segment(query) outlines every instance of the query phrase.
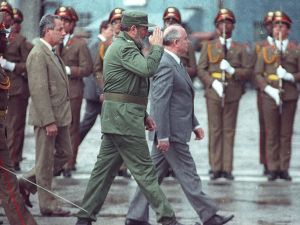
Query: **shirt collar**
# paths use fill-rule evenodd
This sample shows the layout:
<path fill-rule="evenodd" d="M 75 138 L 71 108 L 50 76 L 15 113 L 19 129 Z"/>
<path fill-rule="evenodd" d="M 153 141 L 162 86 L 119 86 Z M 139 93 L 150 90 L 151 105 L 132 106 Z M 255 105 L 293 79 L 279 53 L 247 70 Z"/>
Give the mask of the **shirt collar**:
<path fill-rule="evenodd" d="M 63 43 L 65 47 L 67 43 L 73 36 L 73 34 L 66 34 L 64 37 Z"/>
<path fill-rule="evenodd" d="M 277 49 L 280 50 L 282 50 L 282 52 L 285 52 L 287 48 L 289 41 L 290 40 L 286 39 L 281 42 L 279 40 L 275 40 L 275 44 Z"/>
<path fill-rule="evenodd" d="M 105 42 L 107 39 L 101 34 L 99 34 L 98 37 L 102 42 Z"/>
<path fill-rule="evenodd" d="M 267 40 L 270 46 L 271 44 L 271 46 L 274 45 L 274 40 L 272 36 L 271 38 L 270 34 L 268 37 L 267 35 Z"/>
<path fill-rule="evenodd" d="M 166 49 L 164 49 L 164 51 L 171 55 L 178 64 L 180 65 L 181 61 L 179 57 L 174 53 Z"/>
<path fill-rule="evenodd" d="M 42 38 L 40 38 L 40 41 L 45 44 L 50 51 L 52 51 L 52 46 L 46 41 Z"/>

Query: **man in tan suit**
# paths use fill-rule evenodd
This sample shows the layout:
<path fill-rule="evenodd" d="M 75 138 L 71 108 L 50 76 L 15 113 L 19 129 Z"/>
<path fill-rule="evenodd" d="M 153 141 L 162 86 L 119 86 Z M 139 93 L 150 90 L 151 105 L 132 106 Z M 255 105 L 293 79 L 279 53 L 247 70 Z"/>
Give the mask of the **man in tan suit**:
<path fill-rule="evenodd" d="M 215 19 L 215 26 L 220 36 L 216 39 L 207 42 L 203 45 L 201 55 L 198 66 L 198 73 L 201 80 L 205 86 L 205 94 L 207 105 L 209 132 L 209 160 L 212 170 L 211 179 L 216 179 L 222 177 L 230 180 L 234 179 L 232 174 L 233 166 L 233 149 L 235 132 L 239 101 L 244 91 L 243 83 L 249 76 L 251 71 L 247 53 L 245 48 L 242 44 L 232 40 L 232 33 L 234 29 L 235 19 L 233 12 L 228 9 L 220 9 Z"/>
<path fill-rule="evenodd" d="M 7 47 L 0 62 L 2 66 L 8 74 L 10 78 L 11 82 L 11 87 L 9 91 L 8 113 L 7 120 L 7 141 L 13 165 L 16 171 L 20 171 L 20 163 L 22 159 L 22 155 L 24 139 L 25 122 L 26 118 L 26 113 L 28 102 L 29 94 L 26 70 L 26 60 L 29 53 L 32 47 L 32 45 L 27 42 L 25 37 L 18 33 L 12 31 L 12 30 L 9 24 L 9 30 L 11 31 L 8 36 L 8 42 Z M 13 10 L 9 3 L 4 4 L 2 3 L 0 7 L 0 11 L 3 11 L 8 17 L 14 18 Z"/>
<path fill-rule="evenodd" d="M 68 77 L 70 88 L 70 100 L 72 115 L 72 120 L 70 128 L 71 141 L 73 153 L 72 159 L 68 163 L 64 171 L 63 172 L 64 176 L 69 177 L 71 176 L 71 169 L 76 167 L 75 166 L 78 149 L 80 142 L 80 135 L 79 131 L 80 121 L 80 113 L 83 96 L 83 87 L 84 89 L 83 77 L 90 75 L 92 71 L 93 63 L 90 53 L 85 40 L 73 34 L 74 29 L 78 20 L 78 17 L 75 10 L 71 7 L 65 7 L 63 6 L 58 8 L 55 12 L 55 14 L 61 16 L 66 34 L 64 40 L 62 44 L 57 46 L 62 60 L 66 66 L 66 70 Z M 55 175 L 59 175 L 59 173 Z"/>
<path fill-rule="evenodd" d="M 40 39 L 29 54 L 26 64 L 28 73 L 28 81 L 32 102 L 29 113 L 29 124 L 33 125 L 34 129 L 36 144 L 36 167 L 23 176 L 33 182 L 51 191 L 52 189 L 53 168 L 61 168 L 71 158 L 71 145 L 69 131 L 69 127 L 71 120 L 70 96 L 69 91 L 68 78 L 65 70 L 65 66 L 60 58 L 52 51 L 54 46 L 62 42 L 65 34 L 63 24 L 59 16 L 51 15 L 44 15 L 40 22 Z M 64 216 L 70 213 L 59 207 L 56 199 L 49 193 L 21 179 L 20 186 L 24 198 L 28 201 L 29 193 L 34 193 L 38 190 L 39 204 L 41 214 L 47 216 Z"/>
<path fill-rule="evenodd" d="M 6 141 L 6 131 L 5 124 L 7 115 L 8 99 L 8 92 L 10 87 L 10 83 L 9 78 L 0 65 L 0 198 L 6 215 L 10 224 L 13 225 L 37 225 L 33 217 L 30 213 L 26 207 L 24 202 L 19 192 L 18 181 L 15 175 L 6 170 L 13 170 L 12 165 L 9 154 L 9 150 Z M 0 54 L 2 55 L 5 51 L 7 41 L 6 36 L 6 32 L 3 22 L 4 13 L 0 11 Z M 0 219 L 0 224 L 4 224 L 3 223 Z"/>
<path fill-rule="evenodd" d="M 289 168 L 292 148 L 291 147 L 294 121 L 299 93 L 297 89 L 296 82 L 300 82 L 300 48 L 293 42 L 288 39 L 292 22 L 288 15 L 280 11 L 275 11 L 273 21 L 273 28 L 274 46 L 269 45 L 262 48 L 257 59 L 255 68 L 256 80 L 260 89 L 263 93 L 262 101 L 263 111 L 267 132 L 266 146 L 267 152 L 267 165 L 269 170 L 268 179 L 272 181 L 278 178 L 289 181 L 292 179 L 288 172 Z"/>

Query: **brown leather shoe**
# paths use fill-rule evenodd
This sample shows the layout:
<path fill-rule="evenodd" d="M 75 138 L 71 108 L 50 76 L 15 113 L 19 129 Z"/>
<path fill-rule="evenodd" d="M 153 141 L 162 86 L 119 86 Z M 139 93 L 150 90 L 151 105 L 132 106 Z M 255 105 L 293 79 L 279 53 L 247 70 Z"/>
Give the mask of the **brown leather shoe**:
<path fill-rule="evenodd" d="M 41 210 L 41 214 L 44 216 L 63 217 L 70 215 L 70 211 L 69 210 L 65 210 L 61 208 L 57 208 L 55 209 L 47 209 Z"/>
<path fill-rule="evenodd" d="M 33 206 L 31 202 L 30 201 L 30 193 L 24 186 L 22 181 L 19 181 L 19 190 L 23 199 L 25 204 L 29 207 L 32 208 Z"/>

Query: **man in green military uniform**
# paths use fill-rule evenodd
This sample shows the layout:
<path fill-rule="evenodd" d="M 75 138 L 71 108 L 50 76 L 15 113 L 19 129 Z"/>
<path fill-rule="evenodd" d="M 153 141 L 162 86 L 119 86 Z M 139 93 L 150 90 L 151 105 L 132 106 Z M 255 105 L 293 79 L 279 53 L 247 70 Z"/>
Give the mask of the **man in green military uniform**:
<path fill-rule="evenodd" d="M 163 53 L 162 43 L 163 39 L 163 35 L 159 28 L 156 28 L 149 40 L 152 46 L 147 59 L 142 55 L 141 50 L 142 39 L 145 38 L 148 32 L 148 18 L 146 14 L 138 12 L 125 12 L 121 20 L 122 30 L 111 45 L 106 52 L 104 59 L 104 100 L 101 118 L 101 126 L 103 135 L 100 152 L 93 170 L 83 199 L 82 206 L 87 212 L 81 210 L 78 214 L 78 220 L 76 225 L 90 225 L 92 221 L 96 221 L 96 216 L 103 204 L 114 178 L 121 164 L 124 162 L 137 182 L 141 190 L 156 213 L 158 222 L 167 225 L 179 225 L 175 218 L 174 213 L 165 196 L 159 186 L 158 181 L 149 152 L 145 136 L 145 128 L 151 130 L 155 129 L 155 123 L 146 112 L 148 91 L 149 87 L 149 79 L 154 73 L 157 68 Z M 138 221 L 136 224 L 145 224 Z"/>
<path fill-rule="evenodd" d="M 262 102 L 264 118 L 267 130 L 266 146 L 267 152 L 267 166 L 269 170 L 268 179 L 272 181 L 278 178 L 289 181 L 292 179 L 288 172 L 290 164 L 293 127 L 299 93 L 298 92 L 296 82 L 300 81 L 300 48 L 293 42 L 288 39 L 289 34 L 292 21 L 287 14 L 280 11 L 275 11 L 273 21 L 273 28 L 274 46 L 270 45 L 263 47 L 256 62 L 255 70 L 256 80 L 260 89 L 263 93 Z"/>

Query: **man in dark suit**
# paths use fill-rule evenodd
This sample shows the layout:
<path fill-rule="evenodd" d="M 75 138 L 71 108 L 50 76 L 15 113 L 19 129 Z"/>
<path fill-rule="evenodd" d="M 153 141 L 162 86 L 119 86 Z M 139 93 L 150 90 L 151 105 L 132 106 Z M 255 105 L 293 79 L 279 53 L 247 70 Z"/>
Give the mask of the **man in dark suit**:
<path fill-rule="evenodd" d="M 194 94 L 193 85 L 190 77 L 185 68 L 181 63 L 180 56 L 187 53 L 189 41 L 185 29 L 179 25 L 170 25 L 164 32 L 164 54 L 157 70 L 153 78 L 151 96 L 151 115 L 156 122 L 157 128 L 152 134 L 152 139 L 154 139 L 152 151 L 152 157 L 160 183 L 167 174 L 170 167 L 174 172 L 176 177 L 191 204 L 205 225 L 212 224 L 223 224 L 230 220 L 233 216 L 227 217 L 223 217 L 216 214 L 218 209 L 216 203 L 202 191 L 200 178 L 197 173 L 195 164 L 190 152 L 187 142 L 191 139 L 191 133 L 194 132 L 197 140 L 201 140 L 204 136 L 204 132 L 194 114 Z M 131 203 L 127 216 L 126 225 L 143 225 L 147 224 L 149 207 L 146 199 L 140 190 L 138 189 Z"/>
<path fill-rule="evenodd" d="M 69 92 L 68 78 L 65 70 L 65 66 L 60 58 L 53 51 L 53 47 L 62 42 L 65 34 L 63 24 L 59 16 L 51 15 L 44 15 L 40 22 L 40 39 L 29 54 L 26 64 L 28 73 L 28 80 L 30 93 L 32 101 L 30 106 L 29 117 L 29 124 L 33 125 L 34 129 L 36 144 L 36 157 L 35 168 L 24 175 L 26 178 L 51 191 L 52 187 L 53 169 L 62 167 L 71 158 L 71 146 L 69 128 L 71 121 L 70 95 Z M 69 212 L 59 207 L 56 199 L 49 193 L 21 179 L 20 182 L 20 187 L 23 192 L 24 199 L 28 200 L 29 194 L 38 191 L 39 205 L 41 214 L 47 216 L 67 216 Z"/>
<path fill-rule="evenodd" d="M 11 225 L 37 225 L 33 217 L 30 213 L 26 207 L 24 202 L 19 192 L 18 181 L 15 175 L 6 170 L 13 170 L 12 165 L 9 154 L 9 150 L 6 141 L 6 130 L 5 126 L 7 114 L 8 100 L 8 93 L 10 86 L 10 82 L 9 77 L 0 65 L 0 196 L 1 202 L 8 220 Z M 3 22 L 4 13 L 0 11 L 0 54 L 2 55 L 5 51 L 6 46 L 7 42 L 6 35 L 6 31 Z M 0 220 L 0 225 L 4 222 Z"/>

